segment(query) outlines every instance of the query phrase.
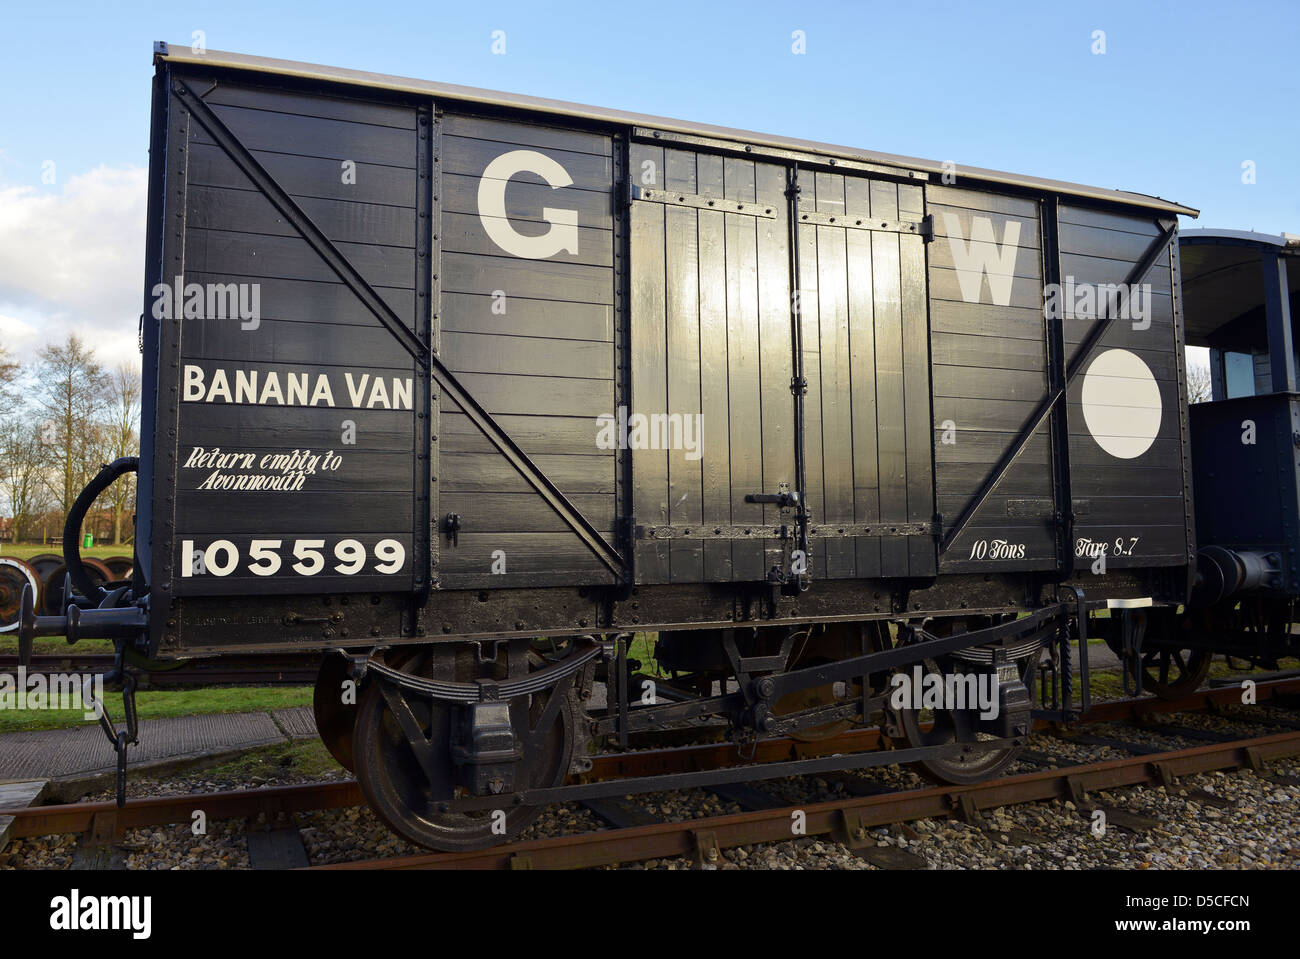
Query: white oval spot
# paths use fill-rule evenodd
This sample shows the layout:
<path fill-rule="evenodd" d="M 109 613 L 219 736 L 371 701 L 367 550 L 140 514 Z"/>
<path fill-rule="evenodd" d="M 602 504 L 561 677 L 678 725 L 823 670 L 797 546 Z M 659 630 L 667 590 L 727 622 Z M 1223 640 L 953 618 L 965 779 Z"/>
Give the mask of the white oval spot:
<path fill-rule="evenodd" d="M 1082 389 L 1082 406 L 1086 425 L 1101 448 L 1116 458 L 1131 459 L 1140 456 L 1149 449 L 1159 432 L 1162 410 L 1159 388 L 1148 366 L 1134 353 L 1121 349 L 1111 349 L 1102 353 L 1093 360 L 1085 374 Z"/>

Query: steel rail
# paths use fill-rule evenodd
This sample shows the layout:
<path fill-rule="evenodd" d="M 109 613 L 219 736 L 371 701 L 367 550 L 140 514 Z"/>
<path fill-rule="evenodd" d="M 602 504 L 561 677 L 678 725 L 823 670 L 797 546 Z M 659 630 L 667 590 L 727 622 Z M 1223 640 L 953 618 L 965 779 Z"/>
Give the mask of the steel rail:
<path fill-rule="evenodd" d="M 804 827 L 799 836 L 831 835 L 851 848 L 869 843 L 865 829 L 912 820 L 978 814 L 978 810 L 1043 800 L 1080 800 L 1086 792 L 1138 785 L 1166 785 L 1179 777 L 1227 768 L 1248 767 L 1261 770 L 1263 761 L 1300 754 L 1300 732 L 1293 732 L 1025 774 L 967 786 L 943 786 L 912 791 L 597 832 L 516 843 L 470 852 L 424 854 L 310 867 L 323 870 L 392 869 L 578 869 L 658 858 L 694 857 L 703 862 L 717 861 L 723 848 L 794 839 L 791 823 L 800 812 Z"/>
<path fill-rule="evenodd" d="M 0 810 L 0 817 L 13 816 L 12 838 L 82 833 L 108 839 L 130 828 L 190 821 L 194 810 L 202 809 L 209 820 L 342 808 L 365 804 L 365 800 L 354 780 L 133 799 L 120 809 L 113 801 L 49 805 Z M 573 781 L 587 783 L 607 780 L 736 767 L 742 763 L 737 743 L 714 743 L 592 756 L 593 768 Z M 742 764 L 772 764 L 890 746 L 880 729 L 871 726 L 810 742 L 784 738 L 758 741 Z M 1200 691 L 1176 701 L 1141 698 L 1095 704 L 1078 724 L 1145 719 L 1155 715 L 1220 707 L 1240 702 L 1240 690 L 1232 687 Z M 1258 684 L 1257 703 L 1300 693 L 1300 677 Z M 1040 721 L 1035 728 L 1046 728 L 1052 724 Z M 1154 761 L 1149 754 L 1137 759 Z"/>
<path fill-rule="evenodd" d="M 191 821 L 194 812 L 201 809 L 209 820 L 248 817 L 356 806 L 366 802 L 355 780 L 340 782 L 304 784 L 254 789 L 132 799 L 120 808 L 112 801 L 40 806 L 0 811 L 0 816 L 14 816 L 10 838 L 81 833 L 107 839 L 131 828 Z"/>

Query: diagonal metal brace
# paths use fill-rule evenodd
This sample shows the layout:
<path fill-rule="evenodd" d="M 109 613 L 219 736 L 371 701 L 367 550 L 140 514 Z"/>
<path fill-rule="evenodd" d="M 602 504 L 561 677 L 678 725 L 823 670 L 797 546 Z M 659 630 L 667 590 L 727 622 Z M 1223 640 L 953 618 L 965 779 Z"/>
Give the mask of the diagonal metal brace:
<path fill-rule="evenodd" d="M 430 348 L 417 337 L 348 260 L 248 150 L 188 83 L 177 77 L 175 89 L 197 121 L 248 178 L 421 367 L 429 370 L 442 389 L 595 555 L 620 579 L 626 579 L 626 568 L 621 556 L 550 480 L 432 352 Z"/>
<path fill-rule="evenodd" d="M 1115 318 L 1113 310 L 1108 310 L 1079 347 L 1067 368 L 1064 383 L 1045 397 L 1021 430 L 1014 443 L 1003 455 L 977 494 L 967 505 L 950 528 L 944 533 L 940 549 L 941 553 L 948 550 L 1009 469 L 1056 406 L 1066 395 L 1072 382 L 1088 361 Z M 1143 281 L 1176 233 L 1177 225 L 1176 220 L 1157 223 L 1161 230 L 1129 272 L 1122 285 L 1131 287 Z M 1069 511 L 1070 504 L 1059 504 L 1058 508 Z"/>

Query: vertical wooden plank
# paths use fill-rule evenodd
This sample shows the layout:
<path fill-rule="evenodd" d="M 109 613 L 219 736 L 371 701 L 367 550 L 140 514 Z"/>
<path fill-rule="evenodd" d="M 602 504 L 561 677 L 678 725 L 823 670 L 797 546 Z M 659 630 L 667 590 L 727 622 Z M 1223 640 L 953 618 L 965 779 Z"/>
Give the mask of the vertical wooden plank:
<path fill-rule="evenodd" d="M 665 207 L 666 232 L 665 236 L 667 327 L 667 413 L 681 416 L 684 430 L 688 421 L 697 422 L 700 411 L 700 344 L 698 267 L 699 257 L 696 210 L 685 207 Z M 701 444 L 693 454 L 676 443 L 668 451 L 668 507 L 672 526 L 699 527 L 703 521 Z M 669 545 L 671 582 L 703 582 L 704 575 L 702 540 L 673 539 Z M 697 193 L 695 152 L 667 149 L 664 159 L 664 188 Z M 691 434 L 698 443 L 701 439 L 692 425 Z"/>
<path fill-rule="evenodd" d="M 823 403 L 822 421 L 824 501 L 823 522 L 830 527 L 851 522 L 853 513 L 853 445 L 850 395 L 851 385 L 848 334 L 847 295 L 846 230 L 837 226 L 816 227 L 819 325 Z M 826 541 L 826 565 L 824 575 L 829 578 L 851 578 L 855 573 L 855 551 L 852 539 L 828 534 Z M 842 215 L 845 203 L 843 176 L 819 173 L 817 180 L 817 212 Z"/>
<path fill-rule="evenodd" d="M 873 293 L 875 326 L 878 423 L 878 452 L 881 519 L 886 522 L 903 520 L 907 510 L 907 472 L 899 245 L 898 234 L 872 233 Z M 908 576 L 909 554 L 906 542 L 895 537 L 882 540 L 882 576 Z M 898 218 L 896 186 L 888 182 L 872 182 L 871 187 L 871 216 L 887 220 Z"/>
<path fill-rule="evenodd" d="M 919 220 L 925 215 L 924 202 L 924 195 L 922 186 L 918 184 L 898 184 L 897 191 L 900 218 L 915 220 Z"/>
<path fill-rule="evenodd" d="M 664 182 L 665 148 L 650 144 L 632 141 L 629 145 L 629 169 L 628 174 L 630 181 L 644 188 L 663 188 Z"/>
<path fill-rule="evenodd" d="M 840 174 L 825 172 L 817 172 L 814 177 L 817 212 L 835 215 L 839 215 L 845 213 L 844 177 Z"/>
<path fill-rule="evenodd" d="M 727 387 L 728 366 L 727 349 L 726 255 L 725 216 L 721 211 L 701 210 L 698 214 L 699 274 L 699 320 L 701 383 L 701 408 L 705 441 L 702 463 L 702 506 L 704 524 L 731 524 L 730 449 L 730 415 Z M 704 572 L 706 581 L 732 581 L 731 545 L 726 540 L 706 540 L 704 544 Z M 697 158 L 697 180 L 699 192 L 706 195 L 722 196 L 724 188 L 723 161 L 721 157 L 700 154 Z"/>
<path fill-rule="evenodd" d="M 880 511 L 877 448 L 876 372 L 871 233 L 850 229 L 847 233 L 847 258 L 851 393 L 850 399 L 853 446 L 853 481 L 854 523 L 876 523 L 881 517 Z M 856 572 L 859 577 L 878 577 L 881 573 L 880 537 L 857 537 L 855 541 Z M 870 181 L 861 178 L 845 177 L 845 214 L 850 215 L 870 215 Z"/>
<path fill-rule="evenodd" d="M 918 236 L 900 235 L 901 302 L 907 487 L 907 519 L 911 522 L 930 522 L 934 513 L 933 451 L 926 267 L 926 256 L 922 239 Z M 908 539 L 909 569 L 911 576 L 931 576 L 936 572 L 937 544 L 931 537 L 912 537 Z"/>
<path fill-rule="evenodd" d="M 758 291 L 756 233 L 756 218 L 740 214 L 728 214 L 725 219 L 727 272 L 727 341 L 730 444 L 730 486 L 732 523 L 760 525 L 763 521 L 762 506 L 744 502 L 747 494 L 764 492 L 762 469 L 761 395 L 759 388 Z M 727 159 L 724 164 L 724 196 L 730 199 L 755 202 L 755 163 L 741 159 Z M 738 580 L 761 580 L 765 577 L 761 542 L 737 539 L 732 542 L 733 577 Z"/>
<path fill-rule="evenodd" d="M 823 467 L 822 415 L 824 401 L 820 368 L 821 364 L 818 296 L 817 232 L 814 226 L 801 226 L 797 234 L 800 262 L 800 318 L 802 334 L 804 377 L 807 382 L 807 392 L 804 403 L 805 431 L 804 435 L 807 508 L 811 524 L 820 524 L 825 518 Z M 815 210 L 817 198 L 815 176 L 811 171 L 800 170 L 798 182 L 800 187 L 799 210 Z M 825 540 L 817 537 L 810 545 L 810 569 L 814 578 L 825 576 L 827 567 Z"/>
<path fill-rule="evenodd" d="M 630 257 L 633 264 L 630 307 L 631 391 L 632 401 L 629 413 L 663 411 L 667 404 L 667 386 L 664 207 L 656 203 L 633 203 L 631 207 Z M 663 450 L 639 449 L 632 452 L 633 512 L 638 525 L 661 525 L 669 522 L 667 456 Z M 670 578 L 669 543 L 647 539 L 636 542 L 636 581 L 643 583 L 666 583 Z M 638 170 L 646 159 L 663 169 L 663 149 L 635 146 L 632 167 Z"/>
<path fill-rule="evenodd" d="M 756 201 L 769 204 L 782 213 L 779 219 L 758 219 L 757 249 L 763 490 L 776 493 L 783 482 L 795 487 L 794 464 L 793 401 L 789 386 L 793 373 L 789 261 L 789 223 L 785 201 L 786 173 L 782 167 L 761 163 L 756 170 Z M 783 554 L 786 545 L 775 538 L 764 541 L 766 570 L 778 565 L 788 569 L 789 561 Z M 775 526 L 781 520 L 781 511 L 776 505 L 764 505 L 763 510 L 764 524 Z"/>

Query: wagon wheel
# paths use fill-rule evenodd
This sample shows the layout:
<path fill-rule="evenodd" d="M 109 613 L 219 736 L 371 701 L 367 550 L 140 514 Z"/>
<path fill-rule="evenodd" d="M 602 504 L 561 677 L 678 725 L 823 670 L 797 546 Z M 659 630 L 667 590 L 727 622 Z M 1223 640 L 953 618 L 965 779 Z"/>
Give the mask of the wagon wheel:
<path fill-rule="evenodd" d="M 109 570 L 112 580 L 116 582 L 127 580 L 133 575 L 134 567 L 133 557 L 122 555 L 109 557 L 101 562 Z"/>
<path fill-rule="evenodd" d="M 52 572 L 63 564 L 63 556 L 53 553 L 43 553 L 29 558 L 25 561 L 35 570 L 42 587 Z M 36 609 L 40 610 L 42 606 L 38 601 Z"/>
<path fill-rule="evenodd" d="M 1141 657 L 1144 689 L 1149 690 L 1159 698 L 1171 700 L 1181 698 L 1199 689 L 1208 676 L 1213 659 L 1213 653 L 1207 650 L 1195 649 L 1157 648 L 1144 650 Z"/>
<path fill-rule="evenodd" d="M 446 852 L 482 848 L 518 835 L 541 811 L 538 807 L 512 806 L 503 798 L 503 809 L 463 812 L 446 811 L 441 804 L 468 795 L 454 780 L 452 740 L 456 706 L 408 693 L 404 698 L 433 750 L 425 771 L 387 703 L 377 679 L 366 688 L 358 708 L 353 741 L 353 754 L 358 784 L 374 812 L 389 828 L 413 843 Z M 551 689 L 514 701 L 511 712 L 517 735 L 524 740 L 519 772 L 526 789 L 561 785 L 568 771 L 579 721 L 579 711 L 570 678 Z M 414 675 L 431 675 L 432 653 L 427 649 L 389 652 L 386 664 Z M 478 678 L 474 657 L 457 657 L 456 680 L 463 683 Z M 546 710 L 551 696 L 563 697 L 555 710 Z M 532 654 L 530 668 L 539 668 L 545 660 Z M 549 728 L 540 728 L 541 721 L 549 719 Z"/>
<path fill-rule="evenodd" d="M 353 739 L 357 713 L 357 700 L 355 688 L 351 692 L 351 702 L 345 701 L 345 683 L 350 678 L 347 658 L 337 653 L 325 653 L 320 666 L 313 694 L 313 714 L 318 734 L 329 752 L 345 769 L 354 772 Z"/>
<path fill-rule="evenodd" d="M 38 596 L 41 584 L 38 574 L 26 561 L 10 557 L 2 557 L 0 561 L 0 633 L 7 633 L 16 630 L 20 621 L 22 593 L 24 586 L 31 586 L 34 596 Z"/>
<path fill-rule="evenodd" d="M 1139 610 L 1138 614 L 1147 617 L 1147 637 L 1136 664 L 1134 653 L 1124 651 L 1119 627 L 1115 626 L 1106 637 L 1107 645 L 1126 664 L 1130 675 L 1135 675 L 1137 665 L 1142 671 L 1142 689 L 1160 698 L 1170 700 L 1179 699 L 1197 690 L 1207 678 L 1214 656 L 1212 651 L 1194 647 L 1193 638 L 1214 637 L 1217 633 L 1234 628 L 1230 621 L 1235 613 L 1226 618 L 1216 609 L 1188 610 L 1176 617 L 1157 618 Z"/>
<path fill-rule="evenodd" d="M 45 577 L 42 610 L 45 615 L 63 615 L 68 604 L 64 595 L 64 583 L 68 573 L 67 566 L 61 562 Z M 90 558 L 82 558 L 82 563 L 90 580 L 98 586 L 113 581 L 112 574 L 107 566 L 98 560 Z"/>
<path fill-rule="evenodd" d="M 908 747 L 972 743 L 997 739 L 993 735 L 975 730 L 972 721 L 978 714 L 978 709 L 890 709 L 886 712 Z M 982 781 L 1000 774 L 1013 763 L 1022 747 L 1009 747 L 1005 749 L 974 751 L 955 756 L 917 761 L 914 766 L 921 775 L 938 783 L 967 784 Z M 1044 650 L 1041 646 L 1023 651 L 1014 660 L 1032 703 L 1035 694 L 1037 665 Z M 959 661 L 949 656 L 923 661 L 921 677 L 931 674 L 947 676 L 959 667 Z M 936 627 L 945 634 L 963 624 L 949 620 Z"/>
<path fill-rule="evenodd" d="M 994 735 L 978 731 L 973 727 L 972 720 L 978 713 L 978 709 L 906 709 L 890 710 L 908 747 L 947 745 L 955 743 L 974 743 L 996 739 Z M 965 752 L 958 755 L 918 761 L 912 765 L 925 777 L 940 783 L 967 784 L 979 782 L 998 775 L 1013 763 L 1020 751 L 1020 746 L 1000 749 Z M 924 661 L 922 665 L 923 675 L 936 674 L 947 677 L 957 668 L 957 661 L 949 656 Z M 1024 683 L 1028 686 L 1033 680 L 1032 664 L 1036 658 L 1032 656 L 1018 662 Z"/>

